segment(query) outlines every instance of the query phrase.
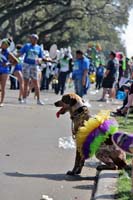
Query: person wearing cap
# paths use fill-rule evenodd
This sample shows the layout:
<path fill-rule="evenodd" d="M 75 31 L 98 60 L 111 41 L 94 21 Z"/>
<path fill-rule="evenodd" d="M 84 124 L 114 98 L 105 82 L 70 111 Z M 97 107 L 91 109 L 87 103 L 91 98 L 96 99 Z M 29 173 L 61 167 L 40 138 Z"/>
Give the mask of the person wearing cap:
<path fill-rule="evenodd" d="M 39 38 L 37 34 L 33 34 L 29 36 L 30 42 L 31 43 L 27 43 L 20 49 L 19 54 L 20 55 L 24 55 L 23 68 L 22 70 L 24 79 L 24 93 L 23 95 L 24 103 L 26 103 L 26 99 L 27 97 L 30 80 L 32 80 L 33 87 L 35 88 L 35 93 L 37 97 L 37 104 L 41 105 L 45 104 L 40 100 L 40 91 L 39 74 L 39 65 L 44 58 L 44 54 L 42 49 L 40 45 L 37 44 Z"/>
<path fill-rule="evenodd" d="M 82 97 L 86 94 L 89 81 L 88 73 L 90 64 L 90 62 L 88 58 L 86 58 L 81 50 L 77 50 L 76 53 L 76 59 L 74 63 L 72 75 L 72 79 L 74 80 L 75 92 L 77 94 L 81 97 Z"/>
<path fill-rule="evenodd" d="M 9 45 L 10 47 L 11 40 L 7 38 L 6 38 L 1 41 L 0 51 L 1 49 L 0 56 L 0 78 L 1 90 L 0 107 L 1 107 L 5 104 L 3 104 L 5 96 L 5 91 L 6 83 L 8 79 L 10 71 L 10 65 L 16 65 L 18 63 L 18 59 L 10 52 L 8 50 Z"/>

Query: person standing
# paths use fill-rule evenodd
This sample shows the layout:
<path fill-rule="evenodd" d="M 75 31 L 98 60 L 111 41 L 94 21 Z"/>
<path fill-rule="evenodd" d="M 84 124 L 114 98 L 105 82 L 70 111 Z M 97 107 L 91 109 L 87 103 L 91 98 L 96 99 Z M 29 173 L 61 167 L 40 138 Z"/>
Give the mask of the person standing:
<path fill-rule="evenodd" d="M 88 87 L 87 85 L 89 81 L 88 73 L 89 69 L 90 62 L 88 58 L 86 58 L 81 50 L 77 50 L 76 53 L 76 59 L 74 63 L 72 75 L 72 79 L 74 80 L 75 92 L 77 94 L 81 97 L 83 97 L 86 93 L 86 88 Z"/>
<path fill-rule="evenodd" d="M 19 103 L 23 103 L 23 98 L 24 86 L 24 82 L 23 78 L 22 69 L 23 57 L 19 57 L 19 63 L 15 65 L 14 69 L 13 70 L 13 74 L 16 78 L 17 76 L 18 84 L 19 91 L 19 95 L 18 99 Z M 17 50 L 16 55 L 17 53 L 22 47 L 22 46 L 23 45 L 20 44 L 16 45 L 16 52 Z"/>
<path fill-rule="evenodd" d="M 1 50 L 0 55 L 0 80 L 1 90 L 0 107 L 3 107 L 4 104 L 3 104 L 5 96 L 5 91 L 6 83 L 8 79 L 10 71 L 10 65 L 16 65 L 18 63 L 18 59 L 10 52 L 8 51 L 8 47 L 9 47 L 11 42 L 10 39 L 6 38 L 4 40 L 3 38 L 0 49 Z"/>
<path fill-rule="evenodd" d="M 99 89 L 101 88 L 104 74 L 104 68 L 101 63 L 100 63 L 98 67 L 96 69 L 96 89 L 100 90 Z"/>
<path fill-rule="evenodd" d="M 20 49 L 19 54 L 20 55 L 24 55 L 24 60 L 22 72 L 23 72 L 24 82 L 24 92 L 23 97 L 25 104 L 26 102 L 27 95 L 28 93 L 28 89 L 30 80 L 30 78 L 33 84 L 34 89 L 35 87 L 35 93 L 37 97 L 37 104 L 41 105 L 45 105 L 44 104 L 40 99 L 40 85 L 39 80 L 40 82 L 39 75 L 39 65 L 42 60 L 43 60 L 44 56 L 42 48 L 37 44 L 39 38 L 37 34 L 33 34 L 29 36 L 30 42 L 31 43 L 27 43 Z"/>
<path fill-rule="evenodd" d="M 109 98 L 112 98 L 112 95 L 113 91 L 112 91 L 114 87 L 114 84 L 116 80 L 116 75 L 117 69 L 115 57 L 116 56 L 115 52 L 111 51 L 110 56 L 109 54 L 109 58 L 110 58 L 108 62 L 106 71 L 105 71 L 103 80 L 102 85 L 103 89 L 102 98 L 99 100 L 97 101 L 106 101 L 105 96 L 108 92 L 109 94 Z"/>
<path fill-rule="evenodd" d="M 72 58 L 69 58 L 68 53 L 66 52 L 63 58 L 61 58 L 58 64 L 59 71 L 58 76 L 58 84 L 56 92 L 57 95 L 60 91 L 61 96 L 62 95 L 63 95 L 65 90 L 65 86 L 67 78 L 67 77 L 71 71 L 70 68 L 71 70 L 72 62 Z"/>
<path fill-rule="evenodd" d="M 122 76 L 123 78 L 123 73 L 124 71 L 123 67 L 124 61 L 123 60 L 124 58 L 122 57 L 124 57 L 122 53 L 119 55 L 119 71 L 118 84 L 119 89 L 120 87 L 119 83 L 121 79 Z"/>

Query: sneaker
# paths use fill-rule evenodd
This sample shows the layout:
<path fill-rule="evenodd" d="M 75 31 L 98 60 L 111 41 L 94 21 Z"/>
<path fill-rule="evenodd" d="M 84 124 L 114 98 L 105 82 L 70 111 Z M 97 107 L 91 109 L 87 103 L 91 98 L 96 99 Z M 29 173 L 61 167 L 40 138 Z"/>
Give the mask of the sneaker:
<path fill-rule="evenodd" d="M 97 100 L 100 102 L 106 102 L 106 99 L 100 98 L 102 99 Z"/>
<path fill-rule="evenodd" d="M 111 111 L 110 116 L 113 117 L 117 116 L 117 112 L 112 112 Z"/>
<path fill-rule="evenodd" d="M 5 105 L 2 103 L 0 103 L 0 107 L 3 107 Z"/>
<path fill-rule="evenodd" d="M 117 109 L 116 110 L 117 113 L 121 113 L 121 111 L 124 107 Z"/>
<path fill-rule="evenodd" d="M 42 100 L 37 100 L 37 104 L 40 105 L 44 105 L 44 102 L 40 101 Z"/>
<path fill-rule="evenodd" d="M 24 105 L 25 104 L 27 104 L 27 99 L 25 97 L 23 100 Z"/>
<path fill-rule="evenodd" d="M 24 103 L 24 100 L 20 98 L 18 98 L 19 103 L 22 104 Z"/>

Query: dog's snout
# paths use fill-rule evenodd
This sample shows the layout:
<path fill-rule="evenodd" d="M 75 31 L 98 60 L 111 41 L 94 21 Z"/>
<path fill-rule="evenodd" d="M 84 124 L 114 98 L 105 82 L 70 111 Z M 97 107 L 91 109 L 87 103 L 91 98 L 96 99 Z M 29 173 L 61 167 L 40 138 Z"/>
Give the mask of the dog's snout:
<path fill-rule="evenodd" d="M 54 105 L 57 106 L 58 106 L 58 102 L 55 102 Z"/>
<path fill-rule="evenodd" d="M 60 101 L 58 101 L 53 104 L 57 107 L 61 106 L 60 105 Z"/>

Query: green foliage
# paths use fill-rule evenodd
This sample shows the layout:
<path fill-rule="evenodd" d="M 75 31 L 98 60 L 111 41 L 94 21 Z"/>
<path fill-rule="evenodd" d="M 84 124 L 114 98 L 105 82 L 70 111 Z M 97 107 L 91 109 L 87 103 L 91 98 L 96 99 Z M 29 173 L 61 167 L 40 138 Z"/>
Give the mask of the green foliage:
<path fill-rule="evenodd" d="M 29 0 L 25 1 L 21 0 L 1 0 L 0 9 L 0 20 L 1 26 L 0 33 L 2 38 L 11 34 L 16 42 L 22 42 L 27 40 L 27 35 L 34 32 L 39 34 L 40 42 L 45 44 L 46 47 L 48 47 L 55 42 L 59 47 L 70 46 L 70 45 L 74 48 L 81 46 L 81 48 L 87 48 L 87 43 L 90 41 L 101 41 L 103 49 L 120 49 L 124 50 L 124 47 L 120 39 L 119 35 L 122 30 L 123 25 L 127 25 L 128 21 L 129 11 L 132 7 L 133 3 L 133 0 L 92 0 L 59 0 Z"/>

